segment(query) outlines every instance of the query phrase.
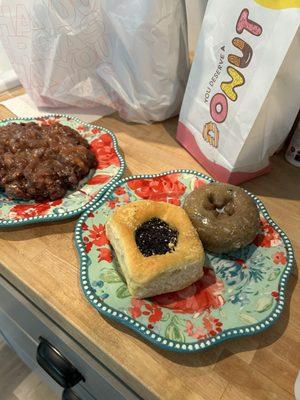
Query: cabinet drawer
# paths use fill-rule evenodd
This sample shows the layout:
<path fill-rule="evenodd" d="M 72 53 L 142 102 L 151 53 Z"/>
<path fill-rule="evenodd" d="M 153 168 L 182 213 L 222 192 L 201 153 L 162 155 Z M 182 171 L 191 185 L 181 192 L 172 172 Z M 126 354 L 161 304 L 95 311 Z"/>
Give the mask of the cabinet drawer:
<path fill-rule="evenodd" d="M 62 394 L 62 388 L 52 379 L 48 376 L 44 370 L 40 367 L 36 361 L 36 351 L 38 344 L 32 338 L 27 335 L 25 331 L 21 328 L 3 312 L 0 312 L 0 333 L 11 348 L 15 349 L 14 350 L 22 360 L 31 370 L 38 373 L 57 394 Z"/>
<path fill-rule="evenodd" d="M 61 329 L 43 313 L 38 309 L 26 298 L 4 279 L 0 277 L 0 312 L 18 326 L 32 342 L 28 343 L 34 343 L 35 349 L 29 350 L 30 357 L 36 359 L 36 351 L 40 336 L 44 338 L 62 354 L 81 374 L 85 380 L 74 387 L 74 391 L 79 389 L 78 394 L 83 389 L 96 399 L 104 400 L 141 399 L 129 387 L 97 360 L 93 358 L 90 354 Z M 2 323 L 1 321 L 0 326 L 3 331 Z M 3 316 L 0 321 L 4 320 Z"/>

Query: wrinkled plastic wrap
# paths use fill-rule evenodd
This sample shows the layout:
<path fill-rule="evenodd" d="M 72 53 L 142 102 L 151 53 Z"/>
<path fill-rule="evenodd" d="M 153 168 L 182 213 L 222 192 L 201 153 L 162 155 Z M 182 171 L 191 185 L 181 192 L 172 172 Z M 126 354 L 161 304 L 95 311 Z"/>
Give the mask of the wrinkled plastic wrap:
<path fill-rule="evenodd" d="M 184 0 L 0 0 L 0 36 L 14 69 L 27 92 L 39 107 L 60 107 L 73 106 L 87 108 L 98 106 L 101 114 L 116 111 L 126 120 L 146 123 L 165 119 L 178 113 L 186 85 L 189 69 L 187 41 L 185 5 Z"/>

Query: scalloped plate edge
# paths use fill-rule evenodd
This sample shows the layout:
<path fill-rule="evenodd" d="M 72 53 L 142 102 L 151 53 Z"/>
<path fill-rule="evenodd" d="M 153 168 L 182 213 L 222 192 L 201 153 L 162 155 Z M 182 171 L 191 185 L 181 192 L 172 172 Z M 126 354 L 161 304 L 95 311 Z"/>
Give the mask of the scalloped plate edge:
<path fill-rule="evenodd" d="M 210 182 L 215 181 L 206 175 L 196 171 L 185 169 L 178 169 L 156 174 L 150 174 L 136 175 L 124 178 L 113 184 L 101 199 L 81 215 L 75 226 L 74 235 L 74 239 L 80 260 L 80 281 L 83 293 L 91 305 L 99 311 L 103 315 L 119 322 L 134 331 L 153 344 L 165 350 L 180 352 L 198 352 L 210 348 L 227 340 L 247 336 L 251 336 L 262 332 L 274 324 L 278 319 L 284 309 L 285 301 L 285 291 L 287 286 L 288 278 L 292 271 L 294 262 L 294 254 L 291 242 L 281 228 L 273 221 L 261 200 L 251 193 L 245 190 L 252 198 L 258 206 L 263 215 L 279 234 L 285 245 L 287 253 L 287 260 L 283 273 L 279 282 L 279 291 L 278 302 L 271 315 L 258 323 L 247 326 L 242 326 L 226 330 L 212 338 L 200 340 L 197 342 L 190 344 L 175 341 L 164 337 L 153 332 L 144 325 L 125 314 L 107 305 L 102 301 L 97 299 L 92 293 L 87 280 L 87 270 L 88 258 L 84 250 L 84 245 L 81 236 L 81 226 L 90 213 L 103 205 L 115 188 L 131 180 L 138 179 L 153 178 L 167 175 L 175 173 L 190 174 L 203 178 Z"/>
<path fill-rule="evenodd" d="M 21 218 L 17 220 L 10 219 L 6 220 L 0 219 L 0 228 L 7 228 L 43 222 L 52 222 L 70 219 L 81 214 L 99 201 L 99 200 L 110 187 L 119 181 L 125 170 L 125 161 L 120 151 L 117 139 L 114 133 L 108 129 L 103 127 L 100 125 L 94 125 L 83 121 L 76 117 L 66 114 L 57 114 L 52 114 L 30 117 L 22 117 L 24 118 L 13 117 L 0 120 L 0 124 L 2 123 L 18 121 L 26 121 L 34 119 L 58 117 L 69 118 L 85 126 L 98 129 L 109 134 L 112 138 L 113 143 L 113 147 L 117 155 L 120 162 L 120 166 L 117 175 L 112 178 L 97 194 L 94 199 L 75 210 L 65 212 L 60 215 L 50 214 L 43 216 L 38 216 L 25 218 Z"/>

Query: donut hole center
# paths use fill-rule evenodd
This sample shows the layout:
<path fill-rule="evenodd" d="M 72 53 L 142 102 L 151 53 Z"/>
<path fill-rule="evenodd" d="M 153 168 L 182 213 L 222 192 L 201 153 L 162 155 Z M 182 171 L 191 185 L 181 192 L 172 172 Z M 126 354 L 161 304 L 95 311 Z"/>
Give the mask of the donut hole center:
<path fill-rule="evenodd" d="M 148 257 L 154 255 L 162 255 L 174 251 L 177 244 L 178 238 L 178 231 L 162 220 L 160 218 L 154 217 L 138 226 L 135 232 L 135 240 L 138 248 L 143 255 L 143 256 Z"/>
<path fill-rule="evenodd" d="M 207 201 L 204 205 L 204 208 L 210 211 L 212 211 L 215 216 L 215 217 L 230 216 L 234 214 L 234 196 L 233 192 L 230 188 L 226 193 L 213 192 L 209 192 L 207 197 Z"/>

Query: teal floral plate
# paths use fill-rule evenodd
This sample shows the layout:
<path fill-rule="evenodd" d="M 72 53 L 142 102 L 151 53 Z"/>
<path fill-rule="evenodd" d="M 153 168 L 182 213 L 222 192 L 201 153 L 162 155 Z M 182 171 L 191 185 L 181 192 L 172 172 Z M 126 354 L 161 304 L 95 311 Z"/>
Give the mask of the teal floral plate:
<path fill-rule="evenodd" d="M 277 320 L 284 307 L 286 284 L 293 265 L 293 251 L 289 239 L 270 217 L 261 201 L 251 194 L 260 211 L 261 229 L 253 242 L 245 248 L 228 254 L 218 255 L 207 252 L 203 276 L 201 280 L 180 291 L 141 300 L 130 297 L 126 285 L 116 271 L 117 261 L 105 233 L 105 223 L 116 207 L 140 199 L 148 199 L 182 205 L 185 197 L 194 189 L 213 180 L 198 172 L 186 170 L 177 170 L 155 175 L 145 175 L 126 178 L 111 186 L 102 199 L 82 215 L 75 228 L 75 240 L 80 257 L 82 289 L 88 301 L 101 313 L 127 326 L 154 344 L 168 350 L 190 352 L 205 349 L 229 339 L 250 335 L 263 331 Z"/>
<path fill-rule="evenodd" d="M 119 151 L 115 135 L 110 131 L 102 127 L 85 123 L 81 121 L 77 118 L 65 115 L 48 115 L 48 116 L 36 118 L 11 118 L 0 121 L 0 126 L 4 126 L 12 123 L 35 122 L 41 125 L 50 125 L 57 122 L 72 128 L 81 134 L 90 144 L 92 150 L 95 154 L 98 162 L 97 168 L 91 172 L 86 178 L 81 181 L 76 191 L 70 191 L 61 199 L 53 201 L 42 202 L 15 200 L 10 199 L 5 195 L 3 191 L 0 191 L 0 227 L 9 227 L 41 222 L 62 220 L 73 217 L 80 214 L 90 206 L 96 203 L 110 186 L 118 180 L 122 175 L 125 167 L 125 163 Z"/>

